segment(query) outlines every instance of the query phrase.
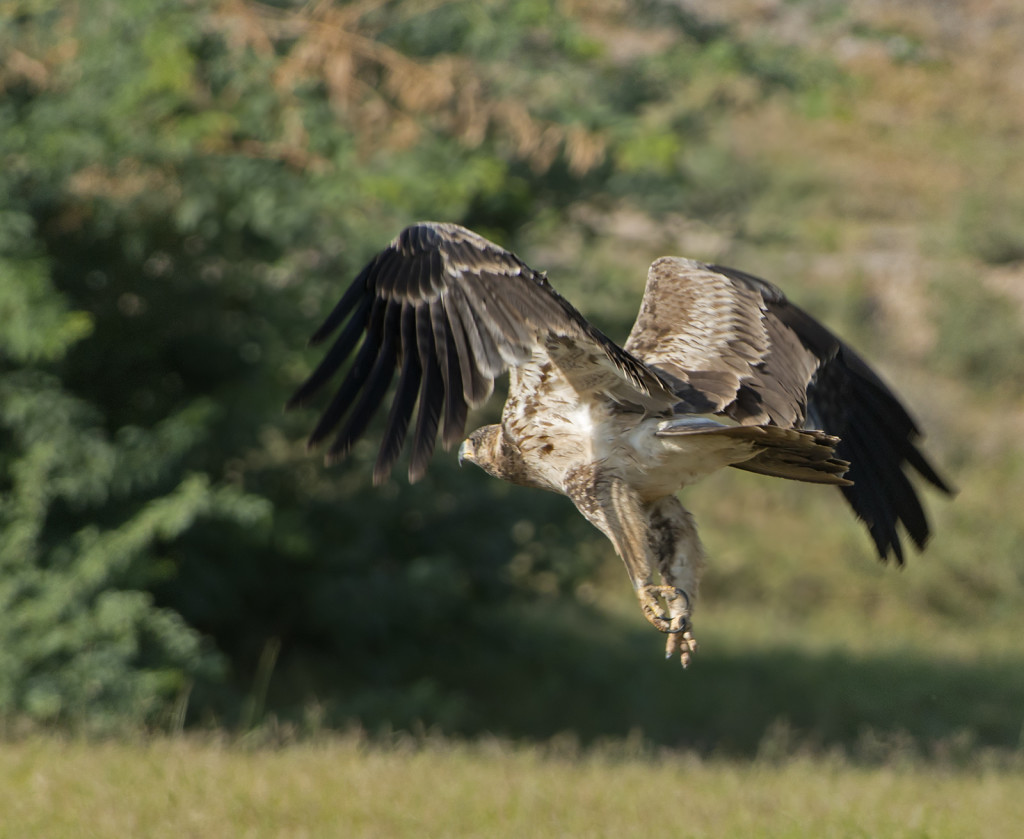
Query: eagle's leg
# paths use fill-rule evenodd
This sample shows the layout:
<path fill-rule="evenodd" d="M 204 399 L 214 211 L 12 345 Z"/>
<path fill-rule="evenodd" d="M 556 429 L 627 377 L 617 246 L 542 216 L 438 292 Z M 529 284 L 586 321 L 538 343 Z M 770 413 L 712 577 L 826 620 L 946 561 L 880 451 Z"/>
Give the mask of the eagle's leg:
<path fill-rule="evenodd" d="M 692 530 L 692 522 L 675 497 L 648 504 L 622 479 L 593 465 L 572 469 L 565 481 L 564 490 L 583 515 L 607 536 L 624 562 L 645 617 L 659 631 L 670 634 L 669 645 L 672 652 L 679 652 L 685 665 L 696 646 L 689 631 L 691 593 L 676 583 L 692 585 L 691 592 L 696 592 L 695 573 L 684 573 L 690 566 L 676 558 L 676 546 L 684 543 L 675 535 L 680 514 Z M 661 573 L 664 585 L 655 584 L 653 578 L 656 571 Z M 678 509 L 671 509 L 671 501 Z"/>
<path fill-rule="evenodd" d="M 657 567 L 665 585 L 659 588 L 678 593 L 674 597 L 664 596 L 674 623 L 681 623 L 680 628 L 666 639 L 666 659 L 678 655 L 683 666 L 687 667 L 698 645 L 692 634 L 691 613 L 698 593 L 699 579 L 705 563 L 704 549 L 699 539 L 693 519 L 675 496 L 667 496 L 648 505 L 647 510 L 649 521 L 648 536 Z"/>

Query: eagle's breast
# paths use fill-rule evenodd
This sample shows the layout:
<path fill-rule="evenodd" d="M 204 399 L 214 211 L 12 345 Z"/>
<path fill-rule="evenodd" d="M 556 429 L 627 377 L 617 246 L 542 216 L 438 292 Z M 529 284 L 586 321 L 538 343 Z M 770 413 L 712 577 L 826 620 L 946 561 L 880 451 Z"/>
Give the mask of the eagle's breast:
<path fill-rule="evenodd" d="M 518 449 L 526 467 L 535 481 L 557 492 L 562 493 L 566 474 L 578 466 L 589 463 L 600 457 L 600 438 L 605 429 L 610 411 L 607 401 L 577 392 L 550 358 L 511 370 L 510 395 L 505 406 L 502 421 L 507 437 Z"/>

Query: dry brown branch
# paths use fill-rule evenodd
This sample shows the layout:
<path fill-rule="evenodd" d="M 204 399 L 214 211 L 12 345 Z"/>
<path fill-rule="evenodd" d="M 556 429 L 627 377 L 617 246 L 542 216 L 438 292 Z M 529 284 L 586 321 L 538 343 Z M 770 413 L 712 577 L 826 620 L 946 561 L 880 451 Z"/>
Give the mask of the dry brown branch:
<path fill-rule="evenodd" d="M 245 0 L 226 0 L 214 19 L 232 49 L 250 49 L 263 55 L 289 44 L 272 77 L 277 91 L 295 98 L 303 84 L 321 84 L 338 117 L 356 130 L 368 154 L 378 148 L 402 149 L 414 145 L 425 131 L 451 136 L 468 148 L 476 148 L 490 137 L 512 156 L 527 161 L 535 172 L 547 170 L 563 150 L 573 173 L 583 174 L 604 160 L 606 140 L 578 124 L 568 126 L 533 116 L 522 101 L 494 96 L 487 82 L 488 69 L 465 57 L 450 54 L 424 59 L 413 58 L 380 41 L 370 14 L 386 5 L 384 0 L 372 0 L 344 5 L 318 0 L 296 10 L 284 10 Z M 399 15 L 407 19 L 430 12 L 444 2 L 410 3 L 389 6 L 390 21 Z"/>

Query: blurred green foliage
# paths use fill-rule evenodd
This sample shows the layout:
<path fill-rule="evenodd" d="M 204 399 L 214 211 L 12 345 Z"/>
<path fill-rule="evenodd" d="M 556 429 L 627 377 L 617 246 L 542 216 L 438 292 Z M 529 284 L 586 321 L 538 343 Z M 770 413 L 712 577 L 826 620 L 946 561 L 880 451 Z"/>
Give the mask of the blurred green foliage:
<path fill-rule="evenodd" d="M 1021 328 L 1019 311 L 1007 303 L 1005 296 L 992 291 L 978 283 L 964 283 L 959 276 L 945 276 L 936 280 L 941 305 L 937 321 L 944 339 L 936 360 L 951 374 L 971 381 L 976 389 L 983 392 L 1017 396 L 1024 394 L 1024 378 L 1021 374 L 1021 364 L 1024 359 L 1024 332 Z"/>
<path fill-rule="evenodd" d="M 98 2 L 13 3 L 1 29 L 0 123 L 3 346 L 3 616 L 0 620 L 0 711 L 51 721 L 160 721 L 187 700 L 192 715 L 234 719 L 265 644 L 283 642 L 283 664 L 330 659 L 333 678 L 359 695 L 346 706 L 355 717 L 381 692 L 405 694 L 411 720 L 445 704 L 443 683 L 417 699 L 441 649 L 481 633 L 499 602 L 572 596 L 601 554 L 576 547 L 596 538 L 567 507 L 438 465 L 417 488 L 396 482 L 370 495 L 365 485 L 367 446 L 345 468 L 326 474 L 295 447 L 310 417 L 282 417 L 279 406 L 310 363 L 300 349 L 311 326 L 363 260 L 402 224 L 421 216 L 462 221 L 512 244 L 522 226 L 541 216 L 553 228 L 577 199 L 635 195 L 652 204 L 684 204 L 708 169 L 700 152 L 709 119 L 745 95 L 796 84 L 786 73 L 759 71 L 757 55 L 661 4 L 646 4 L 641 14 L 673 34 L 669 48 L 613 60 L 573 15 L 538 2 L 318 4 Z M 733 183 L 716 177 L 702 182 L 700 201 L 735 204 Z"/>
<path fill-rule="evenodd" d="M 1024 261 L 1024 200 L 1018 193 L 991 187 L 967 196 L 963 201 L 958 220 L 959 233 L 964 249 L 987 263 L 997 265 Z"/>

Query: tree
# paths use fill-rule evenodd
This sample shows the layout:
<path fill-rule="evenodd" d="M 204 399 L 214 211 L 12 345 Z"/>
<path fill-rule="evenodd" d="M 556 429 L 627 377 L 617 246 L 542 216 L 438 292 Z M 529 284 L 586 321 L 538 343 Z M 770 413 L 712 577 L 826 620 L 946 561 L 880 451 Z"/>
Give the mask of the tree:
<path fill-rule="evenodd" d="M 393 2 L 307 4 L 157 0 L 102 0 L 93 4 L 19 2 L 0 32 L 0 295 L 5 331 L 0 337 L 0 421 L 3 427 L 0 522 L 0 711 L 45 720 L 157 720 L 181 713 L 191 685 L 223 687 L 191 695 L 191 709 L 235 716 L 262 654 L 280 643 L 298 701 L 323 678 L 350 691 L 337 705 L 337 716 L 473 725 L 471 668 L 451 662 L 469 634 L 485 635 L 492 650 L 514 651 L 518 623 L 500 617 L 505 604 L 573 594 L 601 556 L 568 508 L 462 473 L 440 458 L 424 485 L 393 482 L 372 496 L 366 491 L 370 447 L 357 449 L 349 467 L 327 474 L 297 446 L 311 417 L 281 415 L 281 405 L 311 364 L 301 348 L 310 329 L 366 258 L 403 224 L 424 216 L 466 223 L 508 244 L 548 238 L 570 220 L 583 238 L 595 236 L 579 208 L 603 211 L 626 199 L 642 207 L 736 213 L 762 175 L 729 163 L 708 141 L 711 120 L 746 101 L 807 83 L 796 58 L 787 65 L 683 14 L 674 4 L 640 3 L 631 24 L 659 37 L 633 54 L 615 52 L 605 33 L 626 25 L 625 12 L 584 5 L 574 12 L 530 0 L 440 4 Z"/>

